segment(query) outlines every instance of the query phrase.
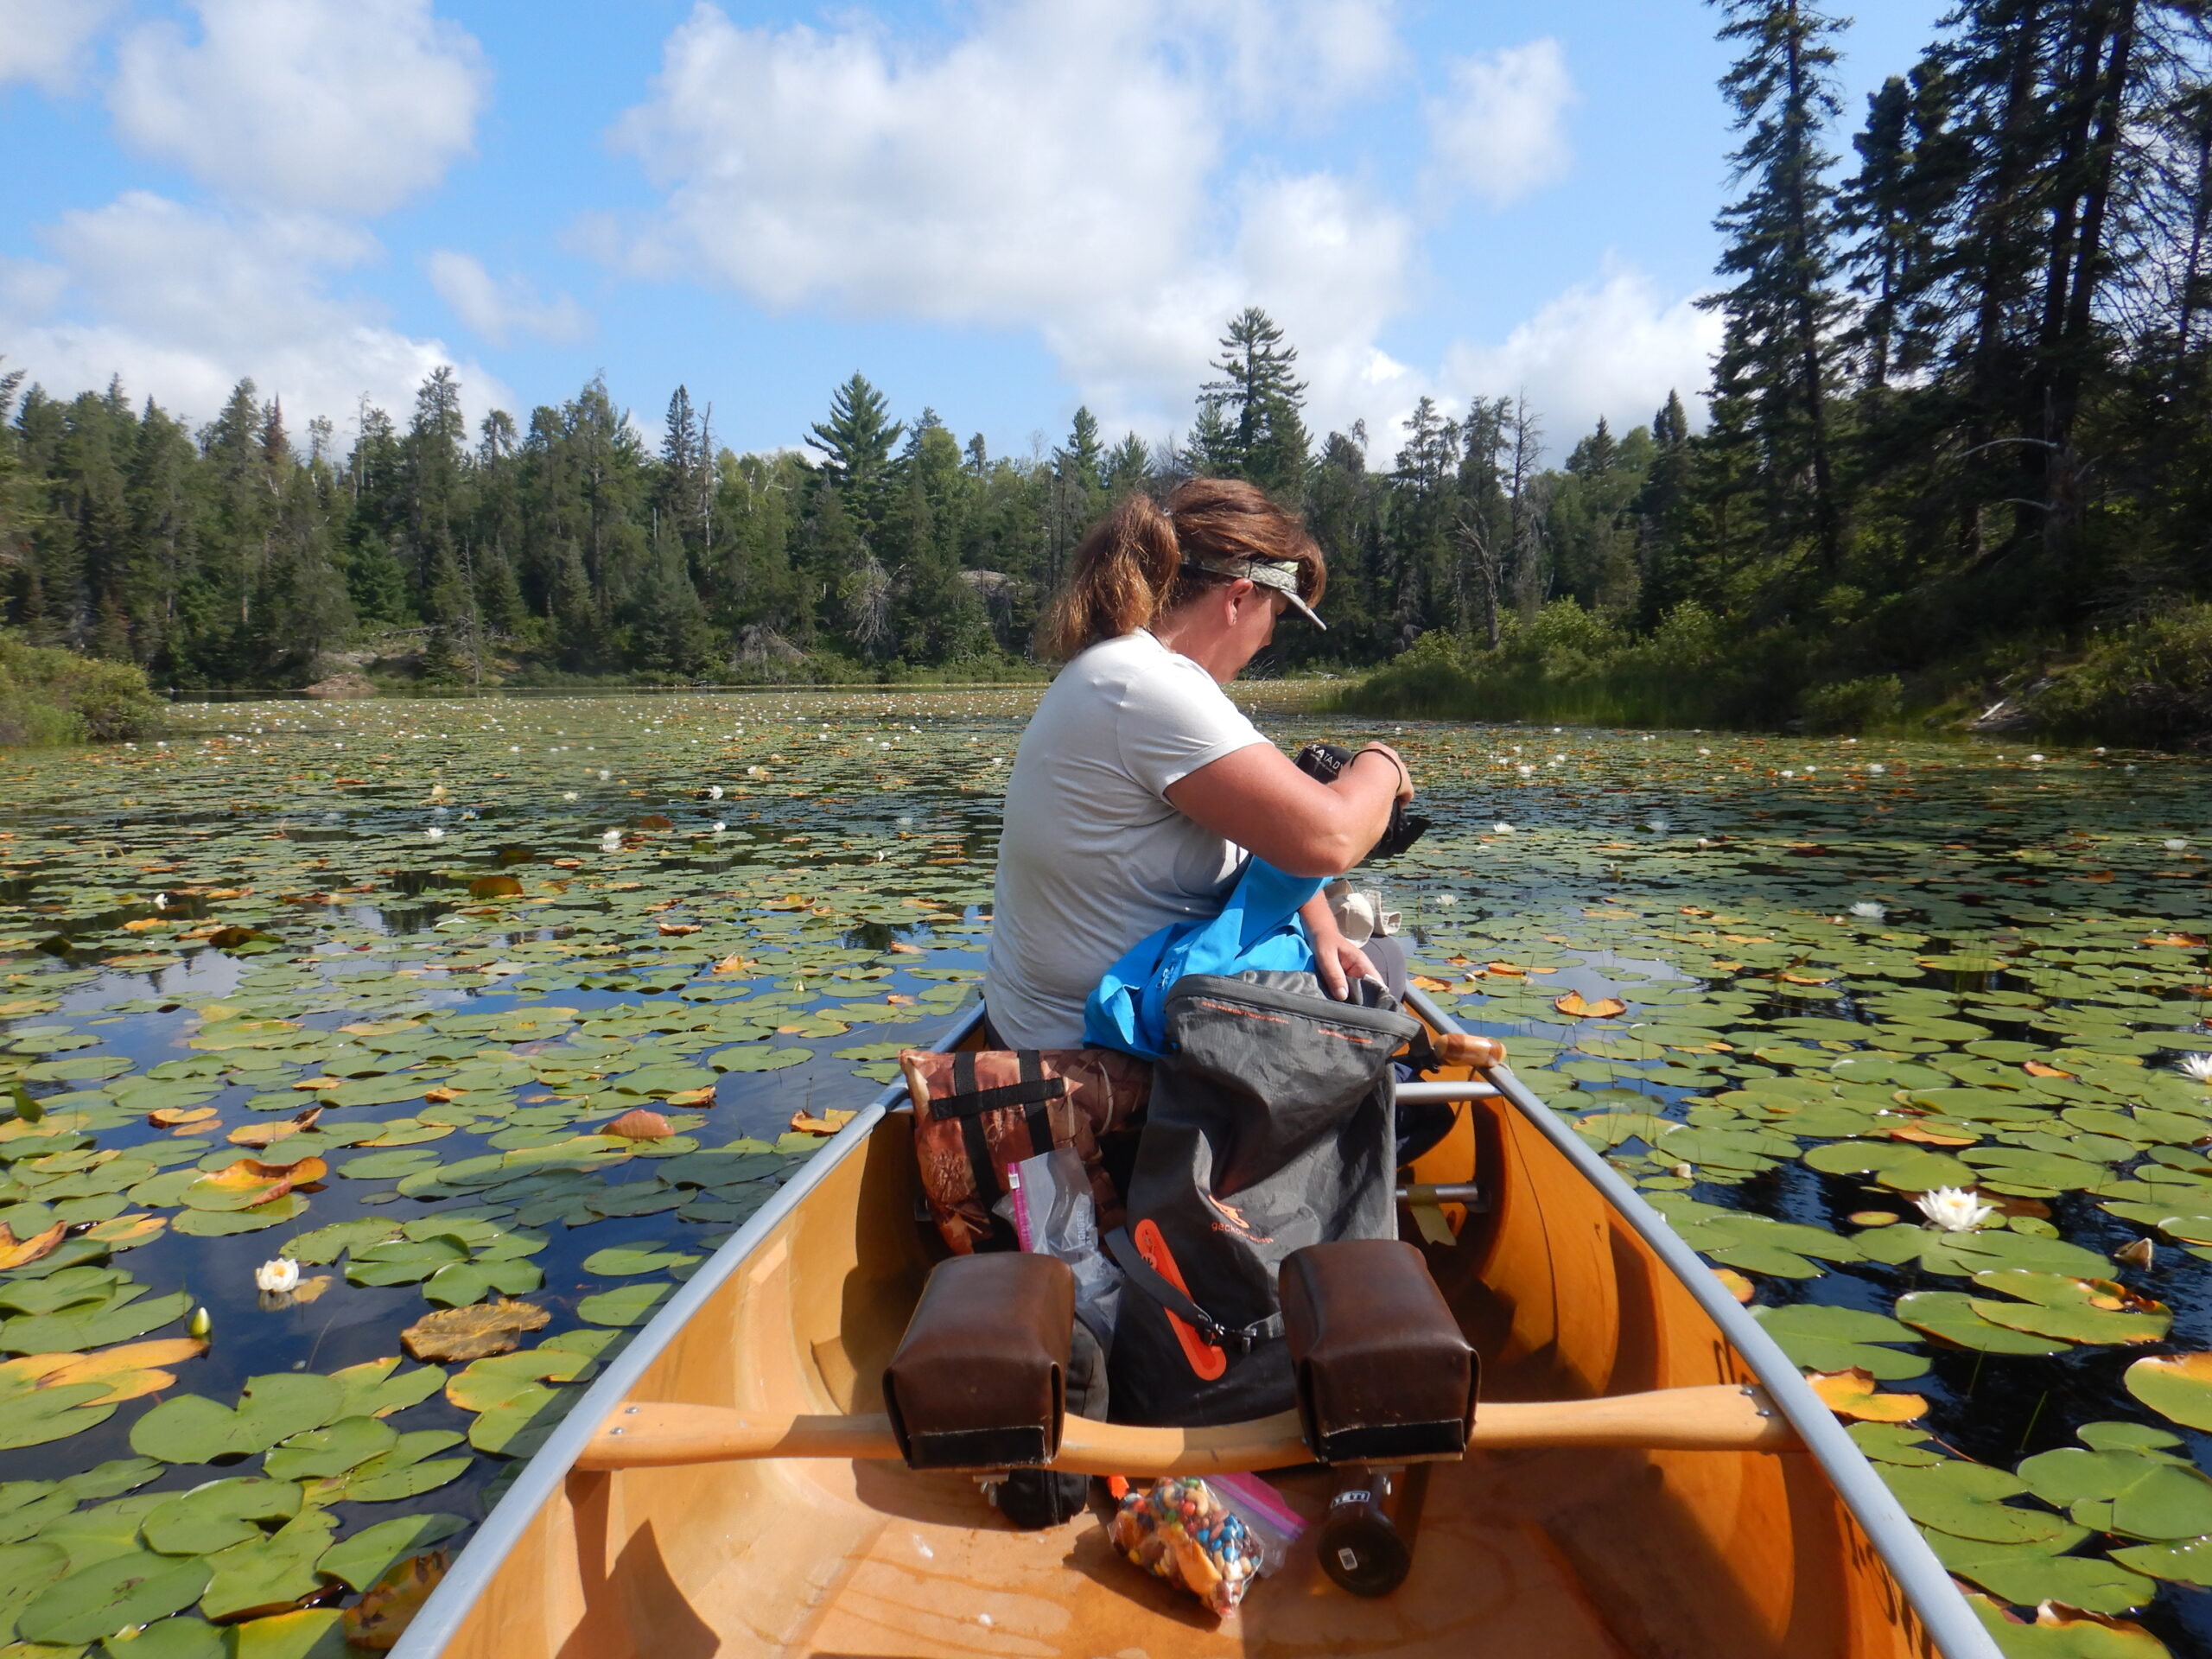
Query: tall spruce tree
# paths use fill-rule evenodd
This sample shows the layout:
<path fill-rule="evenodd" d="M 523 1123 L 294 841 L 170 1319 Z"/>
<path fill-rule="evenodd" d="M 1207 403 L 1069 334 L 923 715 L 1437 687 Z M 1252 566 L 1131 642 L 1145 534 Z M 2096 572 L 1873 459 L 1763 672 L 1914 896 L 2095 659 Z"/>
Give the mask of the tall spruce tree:
<path fill-rule="evenodd" d="M 1714 371 L 1714 444 L 1736 448 L 1723 471 L 1749 477 L 1758 493 L 1758 523 L 1751 529 L 1771 571 L 1785 578 L 1808 548 L 1823 580 L 1834 580 L 1843 558 L 1846 517 L 1837 462 L 1834 399 L 1840 354 L 1836 206 L 1824 130 L 1840 109 L 1834 88 L 1834 38 L 1843 26 L 1803 0 L 1717 0 L 1725 16 L 1718 35 L 1740 54 L 1719 83 L 1742 139 L 1732 159 L 1741 193 L 1715 220 L 1726 239 L 1719 268 L 1730 284 L 1703 302 L 1721 311 L 1726 329 Z"/>

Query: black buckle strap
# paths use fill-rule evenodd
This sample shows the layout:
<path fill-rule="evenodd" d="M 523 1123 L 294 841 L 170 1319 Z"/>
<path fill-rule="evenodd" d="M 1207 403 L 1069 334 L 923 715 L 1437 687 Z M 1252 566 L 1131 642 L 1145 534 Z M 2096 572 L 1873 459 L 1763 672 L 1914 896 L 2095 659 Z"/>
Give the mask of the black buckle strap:
<path fill-rule="evenodd" d="M 1126 1227 L 1108 1234 L 1103 1242 L 1109 1254 L 1131 1281 L 1167 1310 L 1196 1330 L 1208 1344 L 1239 1358 L 1248 1356 L 1259 1343 L 1281 1336 L 1285 1327 L 1281 1312 L 1240 1327 L 1224 1325 L 1156 1271 L 1136 1248 Z"/>

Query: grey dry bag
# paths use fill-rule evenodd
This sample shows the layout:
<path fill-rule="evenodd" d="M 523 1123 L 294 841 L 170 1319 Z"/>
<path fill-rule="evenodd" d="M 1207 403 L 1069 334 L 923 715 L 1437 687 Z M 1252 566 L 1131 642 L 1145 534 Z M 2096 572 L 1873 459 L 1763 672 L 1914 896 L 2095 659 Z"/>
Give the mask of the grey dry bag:
<path fill-rule="evenodd" d="M 1394 1055 L 1423 1029 L 1377 986 L 1361 987 L 1366 1003 L 1328 1000 L 1313 974 L 1249 971 L 1234 978 L 1188 975 L 1172 988 L 1166 1007 L 1166 1050 L 1159 1062 L 1128 1197 L 1127 1226 L 1106 1241 L 1126 1277 L 1109 1363 L 1110 1413 L 1116 1422 L 1187 1427 L 1243 1420 L 1290 1409 L 1295 1402 L 1277 1290 L 1278 1267 L 1295 1249 L 1321 1242 L 1395 1236 Z"/>

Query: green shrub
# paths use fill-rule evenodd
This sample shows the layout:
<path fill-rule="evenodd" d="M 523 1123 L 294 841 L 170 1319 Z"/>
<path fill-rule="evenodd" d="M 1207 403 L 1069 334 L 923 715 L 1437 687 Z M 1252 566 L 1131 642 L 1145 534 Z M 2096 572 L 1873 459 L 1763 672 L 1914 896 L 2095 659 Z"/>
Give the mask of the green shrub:
<path fill-rule="evenodd" d="M 1819 733 L 1855 733 L 1896 721 L 1903 711 L 1904 689 L 1898 676 L 1892 674 L 1818 686 L 1806 693 L 1801 708 L 1808 729 Z"/>
<path fill-rule="evenodd" d="M 2212 744 L 2212 603 L 2179 606 L 2157 617 L 2104 633 L 2094 639 L 2083 661 L 2032 698 L 2030 706 L 2037 725 L 2054 731 L 2159 743 Z"/>
<path fill-rule="evenodd" d="M 142 670 L 134 665 L 88 658 L 71 651 L 31 646 L 13 635 L 0 634 L 0 746 L 60 746 L 93 741 L 137 740 L 160 731 L 166 717 L 166 705 L 151 693 Z"/>
<path fill-rule="evenodd" d="M 1332 709 L 1382 716 L 1649 727 L 1758 723 L 1760 710 L 1775 706 L 1771 679 L 1792 672 L 1788 653 L 1768 641 L 1731 639 L 1716 617 L 1693 604 L 1681 605 L 1641 640 L 1568 597 L 1547 605 L 1529 622 L 1509 622 L 1495 651 L 1481 648 L 1468 638 L 1433 632 L 1381 671 L 1331 699 Z"/>

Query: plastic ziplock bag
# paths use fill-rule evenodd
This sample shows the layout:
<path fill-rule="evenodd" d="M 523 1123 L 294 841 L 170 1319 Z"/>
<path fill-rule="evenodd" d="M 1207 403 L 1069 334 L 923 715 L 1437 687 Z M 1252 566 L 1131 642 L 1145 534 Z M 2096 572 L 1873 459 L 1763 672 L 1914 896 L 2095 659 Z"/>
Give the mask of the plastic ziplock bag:
<path fill-rule="evenodd" d="M 1115 1548 L 1135 1564 L 1195 1595 L 1220 1618 L 1234 1611 L 1255 1579 L 1277 1571 L 1303 1525 L 1265 1483 L 1252 1476 L 1231 1475 L 1164 1478 L 1147 1488 L 1123 1492 L 1109 1532 Z"/>
<path fill-rule="evenodd" d="M 1008 1166 L 1005 1198 L 1021 1250 L 1053 1255 L 1068 1264 L 1076 1279 L 1077 1313 L 1098 1340 L 1102 1351 L 1110 1348 L 1121 1290 L 1121 1273 L 1101 1248 L 1089 1176 L 1073 1147 L 1062 1147 Z"/>

